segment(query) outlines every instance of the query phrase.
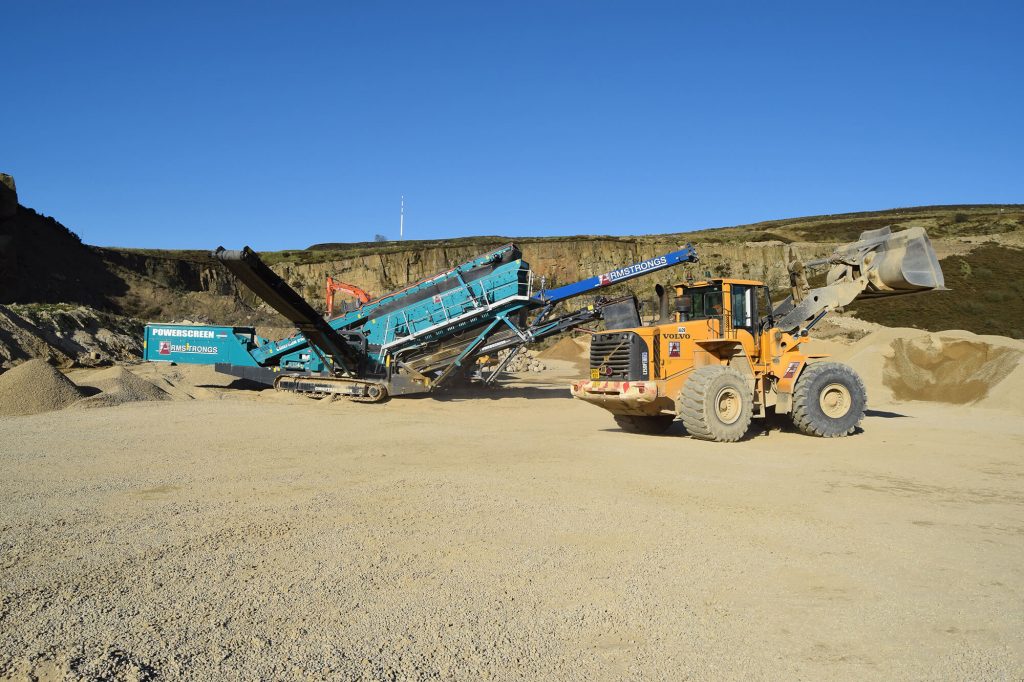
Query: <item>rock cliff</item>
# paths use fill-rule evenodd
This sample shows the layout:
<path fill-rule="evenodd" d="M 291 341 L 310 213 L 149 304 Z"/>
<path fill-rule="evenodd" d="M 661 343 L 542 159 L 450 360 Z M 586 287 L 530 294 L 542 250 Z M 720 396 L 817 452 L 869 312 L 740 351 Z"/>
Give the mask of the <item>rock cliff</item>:
<path fill-rule="evenodd" d="M 683 233 L 628 237 L 582 236 L 567 238 L 530 238 L 482 237 L 431 241 L 313 245 L 306 249 L 262 254 L 265 260 L 316 307 L 323 309 L 325 280 L 328 275 L 380 295 L 408 285 L 510 241 L 517 241 L 536 275 L 535 287 L 552 287 L 610 271 L 694 243 L 702 261 L 640 278 L 601 294 L 620 294 L 626 287 L 650 301 L 655 283 L 669 284 L 708 273 L 762 280 L 781 295 L 788 285 L 786 265 L 796 250 L 804 259 L 827 255 L 836 244 L 854 240 L 862 230 L 891 225 L 894 229 L 925 226 L 946 270 L 956 269 L 953 279 L 961 289 L 977 292 L 970 302 L 970 318 L 949 294 L 935 294 L 928 300 L 927 315 L 913 302 L 890 308 L 885 300 L 862 308 L 865 317 L 898 315 L 885 323 L 936 329 L 955 326 L 990 334 L 1006 309 L 1006 298 L 1019 299 L 1016 288 L 1005 295 L 991 291 L 993 283 L 1004 282 L 1003 288 L 1019 286 L 1016 265 L 1024 260 L 1024 205 L 983 205 L 926 207 L 770 221 L 756 224 Z M 82 243 L 78 236 L 58 221 L 18 204 L 13 177 L 0 174 L 0 304 L 72 304 L 142 320 L 173 320 L 281 326 L 284 320 L 246 290 L 205 251 L 174 251 L 99 248 Z M 1016 334 L 1019 326 L 1010 326 L 995 333 Z"/>

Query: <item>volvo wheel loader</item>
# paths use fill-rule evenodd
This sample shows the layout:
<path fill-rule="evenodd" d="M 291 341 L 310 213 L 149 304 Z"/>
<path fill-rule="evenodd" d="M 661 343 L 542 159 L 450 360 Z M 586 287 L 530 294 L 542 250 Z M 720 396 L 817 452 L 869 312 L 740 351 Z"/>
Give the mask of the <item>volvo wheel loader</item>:
<path fill-rule="evenodd" d="M 667 292 L 658 285 L 660 319 L 653 326 L 641 326 L 638 315 L 630 328 L 608 330 L 591 337 L 590 378 L 571 385 L 572 396 L 611 411 L 622 430 L 644 433 L 664 433 L 678 416 L 692 438 L 733 443 L 745 435 L 754 416 L 765 417 L 769 407 L 777 414 L 788 414 L 802 433 L 822 437 L 838 437 L 853 433 L 864 416 L 867 395 L 863 382 L 852 368 L 806 351 L 810 330 L 829 312 L 858 299 L 945 289 L 943 275 L 930 242 L 922 227 L 894 233 L 884 228 L 862 233 L 858 241 L 840 248 L 829 258 L 804 263 L 796 259 L 789 264 L 792 294 L 773 308 L 768 287 L 763 282 L 730 278 L 714 278 L 675 285 L 675 311 L 669 312 Z M 823 266 L 830 267 L 823 287 L 809 288 L 804 272 Z"/>

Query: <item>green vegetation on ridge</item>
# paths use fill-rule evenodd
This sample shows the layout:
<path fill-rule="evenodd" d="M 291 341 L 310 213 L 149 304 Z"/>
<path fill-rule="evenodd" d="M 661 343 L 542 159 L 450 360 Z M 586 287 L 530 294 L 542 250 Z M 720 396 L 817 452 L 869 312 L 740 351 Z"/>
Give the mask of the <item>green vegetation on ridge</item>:
<path fill-rule="evenodd" d="M 1024 230 L 1024 204 L 1001 205 L 960 205 L 919 207 L 774 220 L 739 226 L 700 229 L 688 232 L 624 236 L 582 235 L 563 237 L 525 237 L 485 236 L 432 240 L 412 240 L 397 242 L 321 243 L 303 249 L 261 253 L 267 263 L 316 263 L 377 254 L 429 248 L 478 246 L 481 250 L 513 241 L 520 245 L 565 242 L 582 240 L 640 244 L 658 241 L 717 243 L 733 243 L 779 241 L 784 243 L 803 242 L 841 243 L 855 240 L 863 231 L 888 226 L 898 229 L 913 226 L 923 226 L 932 238 L 994 234 Z"/>
<path fill-rule="evenodd" d="M 955 255 L 939 260 L 948 290 L 898 297 L 859 301 L 847 307 L 863 319 L 894 327 L 915 327 L 933 331 L 964 329 L 980 334 L 989 334 L 1024 339 L 1024 250 L 987 242 L 965 256 Z"/>

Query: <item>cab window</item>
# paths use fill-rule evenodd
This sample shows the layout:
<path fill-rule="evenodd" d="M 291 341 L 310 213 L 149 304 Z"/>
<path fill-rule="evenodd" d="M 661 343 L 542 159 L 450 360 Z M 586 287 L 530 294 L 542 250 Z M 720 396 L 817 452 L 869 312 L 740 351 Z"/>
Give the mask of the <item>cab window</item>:
<path fill-rule="evenodd" d="M 722 302 L 723 302 L 721 285 L 688 289 L 682 297 L 683 307 L 689 302 L 689 311 L 686 316 L 689 320 L 721 317 L 723 310 Z"/>
<path fill-rule="evenodd" d="M 754 317 L 755 305 L 753 287 L 745 285 L 734 285 L 731 286 L 731 300 L 732 324 L 734 328 L 742 328 L 753 330 L 755 325 Z"/>

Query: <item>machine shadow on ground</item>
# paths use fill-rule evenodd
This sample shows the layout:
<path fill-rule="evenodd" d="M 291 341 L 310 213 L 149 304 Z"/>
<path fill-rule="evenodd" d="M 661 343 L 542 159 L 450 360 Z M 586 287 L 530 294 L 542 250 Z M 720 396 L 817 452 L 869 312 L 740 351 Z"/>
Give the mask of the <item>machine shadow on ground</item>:
<path fill-rule="evenodd" d="M 274 390 L 273 388 L 261 383 L 247 379 L 236 379 L 226 385 L 209 383 L 195 385 L 200 388 L 223 390 L 238 390 L 258 392 L 266 390 Z"/>
<path fill-rule="evenodd" d="M 490 388 L 482 387 L 462 387 L 441 392 L 419 396 L 409 396 L 408 399 L 431 399 L 444 402 L 485 399 L 490 400 L 497 400 L 517 398 L 538 399 L 551 399 L 572 400 L 572 396 L 566 388 L 561 386 L 542 387 L 532 386 L 499 386 Z"/>
<path fill-rule="evenodd" d="M 866 409 L 865 414 L 866 417 L 891 419 L 892 418 L 910 418 L 910 416 L 905 414 L 881 410 Z"/>
<path fill-rule="evenodd" d="M 769 412 L 769 417 L 762 419 L 755 419 L 739 442 L 750 441 L 762 437 L 768 437 L 774 432 L 803 435 L 788 418 Z M 688 437 L 689 433 L 678 418 L 664 433 L 650 434 L 638 434 L 651 438 L 669 438 Z M 909 415 L 875 410 L 866 410 L 865 416 L 869 418 L 909 418 Z M 609 428 L 602 429 L 602 432 L 635 435 L 612 424 Z M 857 436 L 864 433 L 864 429 L 858 425 L 850 436 Z"/>

